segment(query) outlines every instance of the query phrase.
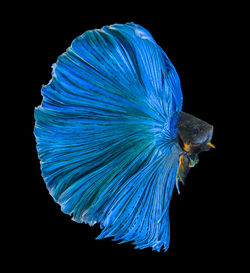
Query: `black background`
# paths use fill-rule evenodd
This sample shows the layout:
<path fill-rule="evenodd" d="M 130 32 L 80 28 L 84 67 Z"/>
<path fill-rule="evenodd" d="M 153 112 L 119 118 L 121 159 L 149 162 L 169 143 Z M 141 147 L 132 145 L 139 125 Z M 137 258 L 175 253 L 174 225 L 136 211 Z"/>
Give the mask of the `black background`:
<path fill-rule="evenodd" d="M 29 212 L 23 221 L 27 232 L 24 239 L 30 250 L 30 257 L 38 260 L 41 264 L 59 259 L 62 266 L 67 265 L 82 264 L 94 260 L 93 266 L 97 265 L 100 258 L 104 258 L 107 264 L 119 258 L 129 261 L 133 257 L 142 258 L 145 263 L 154 258 L 160 258 L 164 263 L 166 267 L 173 261 L 177 268 L 181 265 L 183 258 L 187 257 L 190 263 L 194 265 L 199 261 L 203 261 L 203 266 L 215 265 L 219 260 L 222 265 L 224 253 L 228 253 L 233 241 L 230 229 L 231 221 L 228 217 L 228 197 L 225 190 L 227 186 L 224 179 L 227 168 L 224 164 L 225 160 L 225 135 L 227 128 L 226 116 L 230 107 L 227 102 L 226 96 L 228 80 L 225 72 L 228 65 L 228 54 L 226 45 L 230 43 L 230 35 L 234 20 L 233 14 L 226 7 L 210 6 L 193 6 L 185 7 L 180 3 L 175 7 L 156 5 L 152 2 L 146 8 L 135 8 L 133 4 L 125 9 L 128 4 L 123 2 L 119 7 L 107 4 L 105 9 L 97 4 L 92 6 L 66 4 L 54 9 L 41 5 L 33 8 L 32 17 L 27 27 L 31 41 L 27 51 L 30 57 L 31 72 L 29 96 L 31 100 L 31 126 L 30 130 L 32 145 L 31 178 L 27 187 L 29 194 Z M 180 76 L 184 100 L 183 105 L 183 111 L 190 113 L 214 125 L 214 136 L 212 142 L 216 145 L 216 149 L 200 154 L 200 163 L 191 170 L 186 180 L 186 186 L 180 186 L 181 195 L 174 189 L 170 207 L 171 236 L 170 247 L 166 253 L 154 252 L 150 249 L 136 250 L 129 243 L 119 245 L 109 239 L 95 240 L 100 231 L 98 225 L 91 227 L 85 224 L 78 224 L 70 220 L 69 216 L 62 213 L 59 206 L 53 200 L 48 193 L 40 173 L 40 167 L 35 147 L 35 141 L 32 133 L 34 124 L 33 110 L 41 103 L 40 91 L 42 84 L 47 84 L 51 76 L 51 66 L 77 36 L 89 29 L 100 28 L 104 25 L 132 22 L 140 24 L 148 29 L 154 38 L 167 54 Z"/>

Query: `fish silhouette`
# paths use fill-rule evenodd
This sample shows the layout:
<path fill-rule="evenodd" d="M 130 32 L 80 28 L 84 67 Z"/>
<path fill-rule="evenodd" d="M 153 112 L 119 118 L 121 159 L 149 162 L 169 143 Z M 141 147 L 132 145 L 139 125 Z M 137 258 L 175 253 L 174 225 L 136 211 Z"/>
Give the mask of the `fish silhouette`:
<path fill-rule="evenodd" d="M 37 144 L 37 150 L 41 165 L 41 173 L 50 194 L 61 207 L 63 212 L 72 216 L 72 220 L 91 225 L 99 223 L 102 230 L 97 239 L 111 237 L 121 243 L 130 242 L 140 249 L 150 247 L 154 250 L 169 249 L 170 233 L 169 206 L 174 186 L 179 190 L 178 183 L 184 181 L 189 169 L 198 162 L 198 154 L 214 146 L 211 142 L 213 126 L 189 114 L 182 112 L 183 99 L 179 77 L 168 57 L 146 29 L 136 23 L 116 24 L 85 32 L 74 40 L 69 48 L 60 56 L 52 67 L 52 78 L 48 84 L 42 87 L 43 102 L 35 110 L 35 125 L 34 132 Z"/>

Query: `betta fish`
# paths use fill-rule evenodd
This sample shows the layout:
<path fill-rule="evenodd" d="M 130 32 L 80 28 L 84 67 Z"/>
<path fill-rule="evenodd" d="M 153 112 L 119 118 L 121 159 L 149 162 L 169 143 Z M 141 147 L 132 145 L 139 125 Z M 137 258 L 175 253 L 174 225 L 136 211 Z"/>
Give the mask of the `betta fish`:
<path fill-rule="evenodd" d="M 43 86 L 41 91 L 43 98 L 40 106 L 36 107 L 34 132 L 37 150 L 41 165 L 41 173 L 49 193 L 61 207 L 62 212 L 71 216 L 77 223 L 100 224 L 101 232 L 97 239 L 111 237 L 120 243 L 130 242 L 138 249 L 150 248 L 157 251 L 169 249 L 170 233 L 169 206 L 174 186 L 179 190 L 179 182 L 184 182 L 188 172 L 198 161 L 198 154 L 215 146 L 211 142 L 213 126 L 189 114 L 182 111 L 183 98 L 179 76 L 169 58 L 147 30 L 138 24 L 129 23 L 125 24 L 116 24 L 85 32 L 74 40 L 68 49 L 60 56 L 52 67 L 52 77 L 48 84 Z"/>

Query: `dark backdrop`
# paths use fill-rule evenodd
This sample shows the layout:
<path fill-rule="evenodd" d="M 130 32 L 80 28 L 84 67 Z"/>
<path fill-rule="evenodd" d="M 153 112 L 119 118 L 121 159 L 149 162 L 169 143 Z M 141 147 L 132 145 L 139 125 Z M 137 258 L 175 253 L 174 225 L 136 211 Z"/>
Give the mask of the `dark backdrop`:
<path fill-rule="evenodd" d="M 230 223 L 226 217 L 227 206 L 224 194 L 225 183 L 223 179 L 224 145 L 225 119 L 226 103 L 225 76 L 223 72 L 226 65 L 227 54 L 225 50 L 230 26 L 224 10 L 217 7 L 184 7 L 180 10 L 169 6 L 155 6 L 152 2 L 147 10 L 135 9 L 131 5 L 128 12 L 123 10 L 124 2 L 118 9 L 109 6 L 104 10 L 98 5 L 90 7 L 70 8 L 66 5 L 52 10 L 48 7 L 41 6 L 33 7 L 32 19 L 28 26 L 30 41 L 27 51 L 31 59 L 30 63 L 31 69 L 29 96 L 31 100 L 31 139 L 32 145 L 31 178 L 28 185 L 30 202 L 29 212 L 24 220 L 28 233 L 25 239 L 30 248 L 32 255 L 42 263 L 59 256 L 62 264 L 73 263 L 83 263 L 93 258 L 97 262 L 100 256 L 110 262 L 116 257 L 126 259 L 133 257 L 144 258 L 145 263 L 154 257 L 163 259 L 166 265 L 172 261 L 188 257 L 191 264 L 195 265 L 198 260 L 202 260 L 204 265 L 212 265 L 221 260 L 222 255 L 229 246 L 229 235 L 227 229 Z M 51 77 L 51 66 L 70 44 L 72 40 L 88 29 L 99 28 L 106 24 L 132 22 L 140 24 L 150 31 L 154 38 L 167 54 L 174 65 L 180 77 L 184 99 L 183 111 L 188 112 L 214 125 L 214 136 L 212 142 L 216 145 L 216 149 L 200 154 L 200 162 L 190 172 L 186 180 L 186 186 L 180 186 L 181 195 L 174 189 L 170 207 L 171 234 L 170 249 L 165 253 L 152 252 L 151 249 L 135 250 L 130 243 L 119 245 L 109 239 L 101 240 L 94 240 L 100 231 L 99 226 L 90 227 L 85 224 L 78 224 L 70 220 L 69 216 L 62 213 L 59 207 L 48 193 L 40 173 L 40 167 L 35 148 L 35 141 L 32 132 L 34 124 L 33 110 L 41 103 L 40 91 L 42 84 L 47 84 Z M 177 268 L 182 262 L 176 262 Z"/>

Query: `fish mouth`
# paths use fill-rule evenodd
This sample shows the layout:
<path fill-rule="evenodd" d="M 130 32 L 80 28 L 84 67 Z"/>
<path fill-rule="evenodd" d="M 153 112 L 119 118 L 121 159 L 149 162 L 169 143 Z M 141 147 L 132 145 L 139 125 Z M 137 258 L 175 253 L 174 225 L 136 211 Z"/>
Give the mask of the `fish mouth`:
<path fill-rule="evenodd" d="M 208 134 L 206 142 L 211 142 L 211 141 L 213 134 L 213 127 L 214 126 L 210 125 L 209 126 Z"/>
<path fill-rule="evenodd" d="M 209 125 L 209 129 L 207 138 L 203 144 L 204 145 L 208 146 L 212 148 L 215 148 L 215 145 L 211 143 L 211 141 L 213 134 L 213 126 L 211 125 Z"/>

